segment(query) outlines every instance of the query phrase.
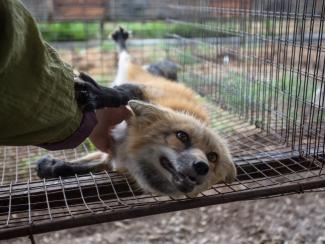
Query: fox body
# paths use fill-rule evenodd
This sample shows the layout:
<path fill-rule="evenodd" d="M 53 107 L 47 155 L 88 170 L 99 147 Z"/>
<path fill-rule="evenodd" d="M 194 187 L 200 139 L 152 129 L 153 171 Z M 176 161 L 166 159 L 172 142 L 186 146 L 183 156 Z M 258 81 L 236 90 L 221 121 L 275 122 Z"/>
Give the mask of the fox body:
<path fill-rule="evenodd" d="M 127 51 L 125 41 L 129 35 L 121 28 L 113 34 L 113 38 L 119 46 L 119 59 L 117 75 L 113 85 L 133 84 L 138 89 L 135 96 L 136 100 L 132 100 L 128 103 L 133 112 L 130 119 L 119 124 L 111 131 L 114 141 L 110 154 L 103 152 L 96 152 L 76 161 L 75 163 L 83 163 L 83 167 L 47 157 L 40 160 L 38 170 L 40 177 L 48 177 L 60 175 L 75 173 L 84 173 L 88 171 L 98 171 L 109 168 L 116 170 L 126 170 L 137 182 L 142 189 L 149 192 L 173 196 L 188 194 L 193 196 L 219 182 L 232 182 L 236 175 L 236 170 L 226 143 L 216 132 L 209 128 L 209 118 L 196 93 L 183 85 L 149 73 L 140 66 L 134 63 L 131 56 Z"/>

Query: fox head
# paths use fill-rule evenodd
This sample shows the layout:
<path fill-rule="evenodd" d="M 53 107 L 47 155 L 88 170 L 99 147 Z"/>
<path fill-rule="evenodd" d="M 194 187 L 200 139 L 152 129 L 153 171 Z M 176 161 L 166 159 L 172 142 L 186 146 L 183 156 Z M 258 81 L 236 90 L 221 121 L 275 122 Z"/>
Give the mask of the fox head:
<path fill-rule="evenodd" d="M 128 103 L 134 114 L 128 121 L 127 141 L 122 150 L 128 157 L 127 171 L 135 178 L 140 187 L 149 192 L 173 196 L 185 195 L 193 196 L 219 182 L 232 182 L 236 175 L 236 169 L 233 162 L 226 144 L 217 134 L 191 115 L 143 102 L 132 100 Z"/>

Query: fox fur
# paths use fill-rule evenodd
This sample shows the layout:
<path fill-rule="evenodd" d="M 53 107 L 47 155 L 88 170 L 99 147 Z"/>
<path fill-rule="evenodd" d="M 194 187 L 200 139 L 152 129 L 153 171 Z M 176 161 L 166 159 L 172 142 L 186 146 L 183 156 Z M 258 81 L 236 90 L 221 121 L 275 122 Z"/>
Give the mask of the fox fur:
<path fill-rule="evenodd" d="M 144 191 L 173 196 L 177 196 L 186 194 L 193 196 L 219 182 L 232 182 L 236 175 L 236 170 L 226 143 L 218 134 L 209 127 L 209 117 L 195 92 L 182 84 L 170 81 L 164 78 L 153 75 L 149 73 L 133 61 L 126 48 L 125 42 L 128 36 L 122 28 L 115 32 L 115 40 L 119 46 L 119 53 L 118 72 L 112 85 L 135 84 L 141 91 L 141 100 L 131 100 L 128 104 L 134 114 L 130 119 L 119 124 L 113 129 L 112 133 L 114 144 L 110 154 L 103 152 L 96 152 L 76 161 L 75 163 L 90 165 L 87 171 L 98 171 L 110 168 L 117 170 L 126 170 Z M 39 167 L 39 175 L 44 177 L 46 162 L 52 161 L 49 165 L 53 166 L 53 158 L 44 158 Z M 57 165 L 67 165 L 67 162 L 56 160 Z M 75 170 L 80 173 L 85 171 Z"/>

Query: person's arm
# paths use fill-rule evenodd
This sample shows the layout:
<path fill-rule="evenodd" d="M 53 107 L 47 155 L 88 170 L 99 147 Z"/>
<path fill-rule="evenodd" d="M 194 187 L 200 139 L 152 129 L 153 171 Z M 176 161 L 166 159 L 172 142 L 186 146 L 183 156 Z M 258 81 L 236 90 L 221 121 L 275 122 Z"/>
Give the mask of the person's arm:
<path fill-rule="evenodd" d="M 100 86 L 87 75 L 82 73 L 76 78 L 71 67 L 62 61 L 54 49 L 43 40 L 39 33 L 35 21 L 19 0 L 0 0 L 0 28 L 2 32 L 0 39 L 0 145 L 37 145 L 50 150 L 56 150 L 76 147 L 95 129 L 95 138 L 94 143 L 103 148 L 101 141 L 107 140 L 107 133 L 97 133 L 103 129 L 103 117 L 96 118 L 94 110 L 105 107 L 118 107 L 126 104 L 129 98 L 125 92 L 116 88 L 108 88 Z M 116 111 L 124 111 L 123 107 L 107 114 L 111 119 L 122 115 Z M 96 127 L 97 119 L 100 129 Z"/>
<path fill-rule="evenodd" d="M 83 115 L 75 100 L 74 81 L 74 76 L 72 68 L 61 60 L 55 50 L 43 41 L 39 33 L 35 22 L 31 15 L 18 0 L 0 0 L 0 28 L 1 32 L 0 39 L 0 112 L 1 116 L 0 123 L 0 145 L 37 145 L 43 143 L 51 143 L 63 140 L 70 136 L 80 125 Z"/>
<path fill-rule="evenodd" d="M 76 147 L 91 134 L 91 140 L 100 150 L 108 151 L 111 144 L 111 138 L 109 132 L 111 127 L 130 116 L 130 112 L 124 107 L 129 99 L 138 97 L 142 93 L 137 87 L 130 85 L 125 85 L 113 88 L 109 88 L 98 85 L 92 78 L 83 73 L 76 77 L 71 67 L 63 62 L 53 48 L 42 40 L 34 20 L 31 15 L 18 0 L 0 0 L 0 29 L 2 33 L 0 39 L 0 145 L 36 145 L 51 150 L 58 150 Z M 106 107 L 116 107 L 104 109 Z"/>

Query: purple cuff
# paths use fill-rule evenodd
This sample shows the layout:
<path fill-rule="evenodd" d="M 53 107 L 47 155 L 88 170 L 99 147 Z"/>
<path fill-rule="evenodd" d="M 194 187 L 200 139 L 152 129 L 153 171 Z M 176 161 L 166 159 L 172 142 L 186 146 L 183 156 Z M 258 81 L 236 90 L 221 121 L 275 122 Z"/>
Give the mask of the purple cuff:
<path fill-rule="evenodd" d="M 82 120 L 78 129 L 70 136 L 64 140 L 59 142 L 51 143 L 46 143 L 38 145 L 36 145 L 45 149 L 54 151 L 55 150 L 71 149 L 75 148 L 81 144 L 90 134 L 97 123 L 96 115 L 93 111 L 91 112 L 85 112 L 83 115 Z"/>

